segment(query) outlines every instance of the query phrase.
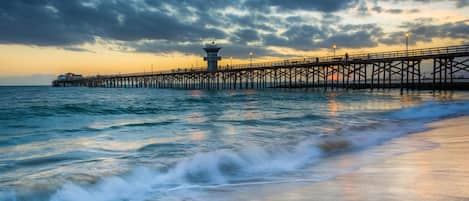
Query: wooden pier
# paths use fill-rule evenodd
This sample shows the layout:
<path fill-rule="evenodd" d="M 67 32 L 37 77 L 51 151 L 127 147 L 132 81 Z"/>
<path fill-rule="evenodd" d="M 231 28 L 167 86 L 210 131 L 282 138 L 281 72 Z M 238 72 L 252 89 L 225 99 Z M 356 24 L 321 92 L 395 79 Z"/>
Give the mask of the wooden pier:
<path fill-rule="evenodd" d="M 188 68 L 166 71 L 126 74 L 88 76 L 80 79 L 72 80 L 53 81 L 53 86 L 62 87 L 74 86 L 116 88 L 160 88 L 183 89 L 208 89 L 212 90 L 233 89 L 278 88 L 315 88 L 334 89 L 338 88 L 351 89 L 376 89 L 383 88 L 418 89 L 448 90 L 455 89 L 469 89 L 469 81 L 467 77 L 469 70 L 469 45 L 433 48 L 361 54 L 349 54 L 333 57 L 319 57 L 285 60 L 272 62 L 225 66 L 220 66 L 215 70 L 210 71 L 205 68 Z"/>

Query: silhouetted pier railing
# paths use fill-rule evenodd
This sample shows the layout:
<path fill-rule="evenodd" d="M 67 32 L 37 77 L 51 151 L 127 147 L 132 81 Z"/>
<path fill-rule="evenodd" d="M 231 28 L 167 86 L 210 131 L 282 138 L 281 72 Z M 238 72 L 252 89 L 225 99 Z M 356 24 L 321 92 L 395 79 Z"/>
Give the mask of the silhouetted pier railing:
<path fill-rule="evenodd" d="M 183 68 L 161 71 L 137 73 L 88 76 L 81 79 L 69 81 L 61 81 L 57 80 L 53 82 L 54 86 L 116 87 L 135 88 L 145 87 L 154 88 L 203 89 L 236 89 L 259 88 L 298 88 L 302 87 L 321 88 L 347 88 L 356 89 L 371 88 L 432 89 L 469 89 L 468 81 L 465 77 L 469 70 L 469 45 L 454 46 L 373 53 L 349 54 L 334 56 L 296 58 L 269 62 L 221 66 L 215 71 L 208 71 L 206 67 L 190 68 Z"/>

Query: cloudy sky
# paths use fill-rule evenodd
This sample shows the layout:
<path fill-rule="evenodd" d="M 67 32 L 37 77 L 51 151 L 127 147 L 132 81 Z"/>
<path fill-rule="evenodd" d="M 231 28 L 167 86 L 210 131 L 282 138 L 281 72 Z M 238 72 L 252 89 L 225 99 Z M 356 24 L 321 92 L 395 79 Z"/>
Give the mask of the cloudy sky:
<path fill-rule="evenodd" d="M 157 70 L 180 67 L 203 66 L 201 45 L 214 40 L 223 47 L 221 53 L 224 58 L 222 65 L 230 63 L 229 57 L 233 57 L 233 63 L 247 62 L 249 50 L 255 52 L 254 61 L 263 61 L 296 57 L 319 56 L 330 54 L 332 44 L 337 44 L 337 54 L 404 49 L 404 32 L 410 32 L 410 48 L 420 48 L 463 44 L 469 42 L 469 0 L 298 0 L 294 1 L 278 0 L 81 0 L 1 0 L 0 7 L 0 84 L 15 77 L 29 78 L 37 76 L 44 80 L 44 75 L 53 75 L 69 71 L 88 75 L 93 74 L 136 72 Z"/>

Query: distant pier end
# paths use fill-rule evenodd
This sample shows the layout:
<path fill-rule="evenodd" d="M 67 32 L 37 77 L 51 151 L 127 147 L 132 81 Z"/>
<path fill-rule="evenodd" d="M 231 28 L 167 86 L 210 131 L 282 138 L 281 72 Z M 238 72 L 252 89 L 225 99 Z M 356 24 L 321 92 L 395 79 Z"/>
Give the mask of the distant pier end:
<path fill-rule="evenodd" d="M 218 61 L 221 60 L 221 56 L 218 55 L 218 53 L 221 48 L 215 44 L 215 42 L 210 43 L 212 44 L 207 44 L 203 49 L 206 51 L 207 55 L 208 56 L 204 57 L 204 61 L 207 61 L 207 70 L 212 72 L 218 70 Z"/>

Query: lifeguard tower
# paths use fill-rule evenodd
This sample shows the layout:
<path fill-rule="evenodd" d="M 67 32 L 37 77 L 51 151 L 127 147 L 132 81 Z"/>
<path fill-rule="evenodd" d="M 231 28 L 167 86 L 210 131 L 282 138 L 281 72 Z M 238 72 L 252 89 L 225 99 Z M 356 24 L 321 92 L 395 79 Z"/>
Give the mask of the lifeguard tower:
<path fill-rule="evenodd" d="M 217 46 L 213 40 L 211 44 L 206 44 L 205 48 L 202 48 L 206 51 L 207 55 L 208 56 L 204 57 L 204 61 L 207 61 L 207 70 L 210 71 L 217 71 L 218 61 L 221 60 L 221 56 L 218 56 L 218 53 L 221 48 L 222 47 Z"/>

